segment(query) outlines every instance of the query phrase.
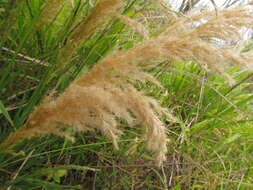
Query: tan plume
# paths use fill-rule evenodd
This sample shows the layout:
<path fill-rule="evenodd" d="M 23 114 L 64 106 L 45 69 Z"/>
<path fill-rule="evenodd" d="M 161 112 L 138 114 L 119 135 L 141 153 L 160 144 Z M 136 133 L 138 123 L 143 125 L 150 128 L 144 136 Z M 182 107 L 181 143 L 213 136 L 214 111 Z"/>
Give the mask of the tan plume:
<path fill-rule="evenodd" d="M 91 11 L 90 15 L 82 21 L 81 22 L 73 31 L 69 38 L 67 45 L 64 47 L 60 53 L 59 57 L 61 65 L 62 66 L 69 62 L 78 47 L 97 29 L 98 25 L 102 23 L 105 19 L 112 16 L 117 10 L 119 8 L 123 5 L 121 0 L 100 0 L 97 4 Z"/>

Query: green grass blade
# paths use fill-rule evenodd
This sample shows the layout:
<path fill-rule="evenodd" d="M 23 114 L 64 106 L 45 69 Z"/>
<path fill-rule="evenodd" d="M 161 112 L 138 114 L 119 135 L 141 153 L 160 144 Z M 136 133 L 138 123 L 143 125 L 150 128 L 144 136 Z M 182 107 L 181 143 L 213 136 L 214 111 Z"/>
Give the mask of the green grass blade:
<path fill-rule="evenodd" d="M 7 110 L 1 100 L 0 101 L 0 115 L 2 113 L 9 122 L 10 123 L 13 128 L 14 126 L 14 124 Z"/>

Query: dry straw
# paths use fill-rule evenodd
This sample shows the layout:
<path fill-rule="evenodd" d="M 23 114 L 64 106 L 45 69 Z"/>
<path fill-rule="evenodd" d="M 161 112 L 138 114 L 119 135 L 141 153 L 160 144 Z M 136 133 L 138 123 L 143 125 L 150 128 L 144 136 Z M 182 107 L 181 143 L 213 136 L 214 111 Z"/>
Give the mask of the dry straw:
<path fill-rule="evenodd" d="M 52 133 L 63 136 L 69 137 L 60 127 L 72 128 L 75 131 L 84 131 L 98 129 L 107 136 L 112 139 L 114 146 L 118 149 L 117 140 L 122 132 L 117 126 L 117 118 L 125 119 L 130 125 L 137 121 L 143 126 L 143 135 L 147 142 L 147 148 L 153 153 L 156 160 L 160 166 L 165 159 L 166 153 L 167 134 L 165 127 L 159 118 L 165 114 L 172 122 L 175 118 L 165 109 L 161 107 L 154 99 L 143 95 L 140 91 L 136 90 L 131 84 L 137 81 L 144 81 L 148 80 L 160 84 L 149 74 L 142 71 L 151 65 L 150 59 L 178 60 L 182 61 L 193 60 L 197 62 L 208 66 L 228 78 L 229 82 L 232 82 L 231 77 L 223 71 L 224 65 L 237 63 L 243 66 L 248 66 L 252 61 L 251 54 L 247 53 L 242 56 L 229 46 L 240 39 L 238 30 L 242 27 L 247 27 L 252 28 L 253 15 L 242 7 L 224 10 L 219 12 L 217 17 L 215 11 L 178 18 L 168 25 L 157 37 L 145 40 L 127 51 L 120 51 L 116 50 L 102 60 L 87 74 L 77 79 L 60 95 L 56 98 L 48 97 L 35 109 L 23 127 L 11 134 L 1 145 L 7 150 L 24 139 L 35 136 L 42 136 Z M 88 33 L 80 31 L 71 38 L 82 38 Z M 226 41 L 220 45 L 216 43 L 210 43 L 215 39 Z M 94 18 L 90 18 L 88 23 L 93 23 Z M 97 12 L 96 17 L 103 16 Z M 152 61 L 153 67 L 156 62 Z"/>

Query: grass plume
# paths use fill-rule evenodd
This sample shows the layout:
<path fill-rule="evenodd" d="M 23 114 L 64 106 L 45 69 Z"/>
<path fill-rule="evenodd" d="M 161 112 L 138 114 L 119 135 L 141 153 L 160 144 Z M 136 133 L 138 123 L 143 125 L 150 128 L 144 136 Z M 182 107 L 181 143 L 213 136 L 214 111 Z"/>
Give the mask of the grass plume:
<path fill-rule="evenodd" d="M 123 21 L 126 25 L 130 27 L 135 31 L 141 35 L 142 35 L 144 39 L 149 39 L 149 33 L 143 25 L 135 20 L 120 14 L 116 13 L 112 14 L 113 17 L 114 15 L 117 19 L 118 18 Z"/>
<path fill-rule="evenodd" d="M 66 46 L 64 47 L 60 53 L 60 64 L 64 66 L 71 58 L 75 52 L 76 48 L 78 48 L 92 33 L 93 32 L 97 29 L 98 25 L 102 23 L 105 19 L 112 16 L 112 14 L 116 13 L 117 9 L 121 7 L 122 5 L 122 1 L 120 0 L 100 0 L 97 4 L 91 11 L 90 15 L 86 18 L 75 28 L 70 36 Z"/>
<path fill-rule="evenodd" d="M 48 0 L 45 6 L 44 6 L 42 11 L 41 12 L 40 17 L 40 21 L 38 25 L 37 26 L 38 28 L 43 25 L 50 23 L 54 20 L 60 10 L 61 10 L 62 6 L 61 6 L 64 1 L 65 0 Z"/>
<path fill-rule="evenodd" d="M 240 35 L 238 31 L 241 27 L 252 27 L 253 16 L 243 7 L 230 9 L 221 11 L 220 10 L 217 17 L 215 11 L 193 15 L 186 17 L 177 18 L 168 26 L 155 38 L 147 39 L 137 44 L 131 49 L 124 51 L 116 50 L 107 56 L 92 68 L 90 72 L 74 81 L 63 93 L 56 98 L 48 97 L 35 109 L 28 119 L 24 126 L 13 133 L 1 144 L 7 150 L 24 139 L 35 136 L 41 136 L 51 133 L 68 137 L 68 134 L 61 130 L 62 126 L 70 128 L 76 131 L 84 131 L 98 129 L 107 136 L 112 139 L 114 146 L 118 149 L 117 140 L 122 133 L 117 127 L 117 118 L 121 118 L 126 120 L 131 125 L 137 120 L 144 128 L 144 136 L 147 142 L 147 147 L 154 155 L 158 164 L 161 165 L 165 158 L 167 150 L 166 146 L 167 138 L 167 133 L 163 124 L 159 118 L 165 113 L 171 121 L 173 118 L 169 112 L 160 106 L 158 102 L 144 95 L 132 86 L 131 84 L 137 81 L 144 81 L 149 80 L 159 85 L 155 78 L 142 70 L 150 66 L 150 59 L 158 59 L 184 61 L 193 60 L 201 64 L 204 64 L 223 75 L 232 83 L 233 79 L 222 70 L 227 63 L 237 63 L 247 67 L 249 61 L 253 61 L 248 54 L 243 56 L 235 53 L 234 49 L 230 48 L 231 43 L 230 39 L 233 35 L 233 42 L 238 41 Z M 110 15 L 112 10 L 116 10 L 117 6 L 113 6 L 120 1 L 114 0 L 103 0 L 94 9 L 90 16 L 85 22 L 81 23 L 71 37 L 73 44 L 79 45 L 95 28 L 104 15 Z M 224 45 L 218 45 L 210 41 L 217 39 L 225 41 Z M 151 66 L 155 66 L 153 61 Z"/>

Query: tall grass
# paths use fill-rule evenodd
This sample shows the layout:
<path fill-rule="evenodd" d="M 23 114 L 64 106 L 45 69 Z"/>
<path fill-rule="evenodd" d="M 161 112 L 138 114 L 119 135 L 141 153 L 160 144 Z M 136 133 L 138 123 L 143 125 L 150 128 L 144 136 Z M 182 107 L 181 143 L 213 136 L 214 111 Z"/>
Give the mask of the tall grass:
<path fill-rule="evenodd" d="M 5 128 L 2 128 L 1 159 L 0 171 L 5 173 L 2 179 L 6 188 L 54 189 L 61 188 L 82 188 L 78 186 L 67 186 L 80 183 L 81 179 L 70 181 L 72 173 L 86 180 L 85 184 L 90 187 L 88 176 L 93 175 L 93 188 L 103 176 L 109 183 L 99 184 L 98 188 L 116 189 L 116 184 L 125 189 L 130 189 L 129 178 L 136 188 L 154 189 L 171 187 L 175 189 L 218 188 L 251 188 L 250 173 L 250 127 L 252 120 L 250 113 L 252 96 L 249 92 L 248 84 L 239 82 L 252 75 L 247 71 L 242 71 L 251 67 L 251 52 L 239 53 L 231 45 L 240 40 L 240 28 L 245 27 L 252 28 L 252 15 L 246 7 L 237 7 L 217 12 L 213 11 L 172 18 L 160 31 L 153 35 L 139 22 L 128 17 L 142 3 L 135 1 L 102 0 L 91 6 L 88 1 L 76 1 L 72 6 L 67 2 L 50 1 L 44 2 L 31 1 L 19 2 L 10 9 L 4 9 L 1 27 L 8 24 L 1 41 L 1 58 L 3 62 L 0 84 L 2 99 L 0 107 Z M 126 35 L 130 31 L 141 34 L 141 41 L 128 49 L 121 46 L 110 52 L 114 46 L 123 41 L 119 35 Z M 70 141 L 46 135 L 53 134 L 73 140 L 73 131 L 86 132 L 76 139 L 77 146 L 71 145 Z M 116 150 L 112 149 L 103 135 L 98 134 L 95 129 L 99 129 L 103 134 L 111 139 Z M 150 175 L 141 178 L 142 172 L 134 169 L 142 166 Z M 140 149 L 144 144 L 152 154 L 153 159 Z M 126 162 L 131 166 L 127 171 L 130 176 L 124 175 Z M 162 169 L 157 169 L 150 161 L 154 159 Z M 22 151 L 31 152 L 26 156 L 20 158 Z M 9 176 L 9 170 L 17 173 L 14 177 Z M 113 170 L 112 175 L 107 176 L 108 168 Z M 22 161 L 19 169 L 14 168 Z M 97 170 L 101 164 L 106 166 Z M 43 137 L 41 140 L 31 137 Z M 91 167 L 80 167 L 87 164 Z M 43 166 L 35 166 L 39 162 Z M 123 157 L 128 153 L 128 159 Z M 228 148 L 232 143 L 233 149 Z M 27 172 L 34 166 L 34 170 Z M 40 146 L 40 150 L 34 150 Z"/>

